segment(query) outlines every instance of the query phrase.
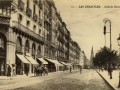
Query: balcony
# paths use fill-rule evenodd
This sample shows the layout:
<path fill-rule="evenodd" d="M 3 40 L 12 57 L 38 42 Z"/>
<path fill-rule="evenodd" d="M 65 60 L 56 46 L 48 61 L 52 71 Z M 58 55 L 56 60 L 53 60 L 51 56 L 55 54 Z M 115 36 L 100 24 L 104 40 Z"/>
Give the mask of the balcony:
<path fill-rule="evenodd" d="M 24 10 L 24 3 L 20 0 L 18 1 L 18 5 L 19 9 Z"/>
<path fill-rule="evenodd" d="M 44 42 L 44 38 L 35 33 L 31 30 L 17 22 L 18 21 L 13 21 L 13 25 L 12 23 L 13 26 L 12 27 L 30 36 L 40 41 Z"/>
<path fill-rule="evenodd" d="M 64 45 L 69 46 L 69 42 L 68 42 Z"/>
<path fill-rule="evenodd" d="M 64 51 L 64 48 L 60 46 L 59 45 L 59 50 Z"/>
<path fill-rule="evenodd" d="M 39 18 L 38 24 L 41 26 L 42 26 L 42 19 Z"/>
<path fill-rule="evenodd" d="M 49 43 L 52 45 L 50 46 L 56 47 L 55 43 L 53 42 Z"/>
<path fill-rule="evenodd" d="M 38 0 L 33 0 L 35 4 L 38 4 Z"/>
<path fill-rule="evenodd" d="M 0 0 L 0 7 L 1 5 L 4 6 L 2 5 L 11 6 L 11 3 L 15 0 Z"/>
<path fill-rule="evenodd" d="M 10 26 L 10 17 L 8 16 L 9 17 L 2 15 L 0 15 L 0 25 Z"/>
<path fill-rule="evenodd" d="M 49 22 L 49 18 L 46 17 L 48 16 L 44 15 L 44 20 L 48 22 Z"/>
<path fill-rule="evenodd" d="M 32 10 L 30 8 L 26 7 L 26 15 L 30 17 L 31 17 L 32 13 Z"/>
<path fill-rule="evenodd" d="M 49 42 L 46 38 L 45 40 L 45 44 L 49 45 L 50 44 L 50 40 Z"/>
<path fill-rule="evenodd" d="M 39 8 L 42 10 L 43 9 L 43 5 L 41 1 L 39 4 Z"/>
<path fill-rule="evenodd" d="M 34 12 L 33 17 L 33 19 L 36 23 L 37 21 L 37 16 Z"/>

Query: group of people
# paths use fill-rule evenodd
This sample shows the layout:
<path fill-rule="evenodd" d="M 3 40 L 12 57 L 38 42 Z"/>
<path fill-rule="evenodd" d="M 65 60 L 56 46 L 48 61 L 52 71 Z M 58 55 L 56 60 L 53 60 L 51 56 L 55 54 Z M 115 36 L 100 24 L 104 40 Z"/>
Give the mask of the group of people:
<path fill-rule="evenodd" d="M 12 68 L 10 65 L 7 65 L 7 76 L 15 76 L 16 75 L 15 70 L 15 66 L 16 65 L 12 64 Z"/>
<path fill-rule="evenodd" d="M 81 75 L 82 73 L 82 66 L 80 64 L 79 68 Z M 70 65 L 69 71 L 70 69 L 70 73 L 72 73 L 72 67 Z"/>
<path fill-rule="evenodd" d="M 34 76 L 39 76 L 42 75 L 40 76 L 47 74 L 48 76 L 48 70 L 46 66 L 34 66 Z"/>

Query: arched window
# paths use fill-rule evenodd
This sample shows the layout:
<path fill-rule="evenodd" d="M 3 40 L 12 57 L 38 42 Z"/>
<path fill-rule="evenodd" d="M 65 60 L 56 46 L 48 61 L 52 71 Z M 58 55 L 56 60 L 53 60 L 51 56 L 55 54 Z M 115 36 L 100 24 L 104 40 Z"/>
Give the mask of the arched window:
<path fill-rule="evenodd" d="M 29 53 L 29 41 L 27 40 L 25 44 L 25 53 Z"/>
<path fill-rule="evenodd" d="M 41 55 L 41 45 L 39 45 L 37 52 L 37 56 L 40 57 Z"/>
<path fill-rule="evenodd" d="M 16 43 L 16 50 L 17 52 L 21 52 L 22 50 L 22 41 L 20 37 L 18 37 Z"/>
<path fill-rule="evenodd" d="M 34 42 L 32 45 L 32 56 L 35 60 L 35 49 L 36 47 Z"/>
<path fill-rule="evenodd" d="M 0 37 L 0 48 L 5 49 L 5 42 L 3 38 L 4 37 Z"/>

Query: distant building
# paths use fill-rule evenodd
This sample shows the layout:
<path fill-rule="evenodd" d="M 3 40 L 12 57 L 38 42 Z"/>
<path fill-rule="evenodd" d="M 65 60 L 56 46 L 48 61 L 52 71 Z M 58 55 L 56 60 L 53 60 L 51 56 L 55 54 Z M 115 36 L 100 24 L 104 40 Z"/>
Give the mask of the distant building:
<path fill-rule="evenodd" d="M 80 54 L 80 60 L 79 64 L 83 67 L 85 66 L 85 55 L 84 51 L 81 51 Z"/>

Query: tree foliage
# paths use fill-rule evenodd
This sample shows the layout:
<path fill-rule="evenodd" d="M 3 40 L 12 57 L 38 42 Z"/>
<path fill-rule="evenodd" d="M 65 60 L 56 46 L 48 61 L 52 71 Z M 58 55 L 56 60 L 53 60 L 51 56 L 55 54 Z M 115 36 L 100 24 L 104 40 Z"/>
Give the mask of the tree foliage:
<path fill-rule="evenodd" d="M 102 48 L 98 51 L 93 59 L 93 62 L 95 66 L 99 66 L 104 65 L 110 63 L 114 64 L 118 63 L 119 59 L 118 54 L 117 56 L 117 51 L 113 50 L 108 49 L 110 48 L 104 47 Z"/>

